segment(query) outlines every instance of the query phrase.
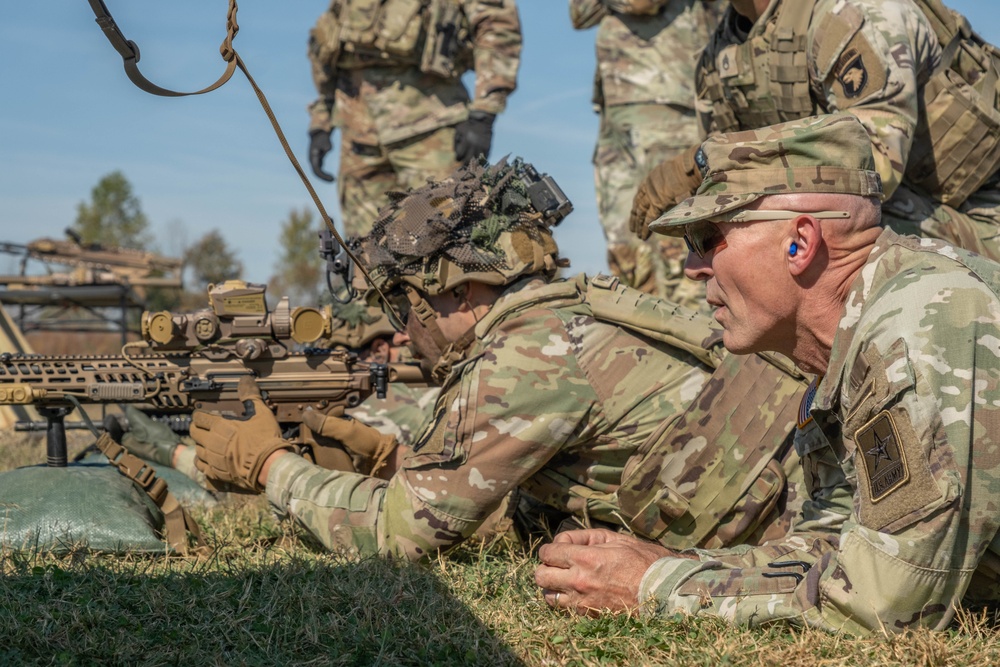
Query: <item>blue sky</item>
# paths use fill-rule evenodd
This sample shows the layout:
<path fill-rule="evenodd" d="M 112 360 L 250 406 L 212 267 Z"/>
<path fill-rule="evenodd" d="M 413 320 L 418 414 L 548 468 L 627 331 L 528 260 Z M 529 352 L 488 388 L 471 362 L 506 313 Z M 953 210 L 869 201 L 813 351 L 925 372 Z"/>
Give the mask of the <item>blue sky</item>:
<path fill-rule="evenodd" d="M 21 2 L 7 7 L 0 25 L 0 79 L 4 96 L 0 117 L 0 241 L 26 242 L 41 236 L 62 237 L 62 230 L 75 220 L 77 203 L 88 200 L 91 189 L 103 175 L 118 169 L 129 179 L 152 225 L 160 251 L 173 255 L 211 229 L 219 229 L 245 265 L 245 279 L 266 282 L 276 260 L 279 227 L 291 209 L 311 205 L 311 200 L 283 152 L 248 82 L 238 71 L 226 86 L 206 95 L 183 98 L 156 97 L 138 90 L 125 76 L 120 59 L 94 21 L 87 1 L 70 2 Z M 492 160 L 508 153 L 523 157 L 555 178 L 575 204 L 575 211 L 557 230 L 557 241 L 576 269 L 594 273 L 605 269 L 603 241 L 596 214 L 591 157 L 598 124 L 590 104 L 595 30 L 579 32 L 570 28 L 566 0 L 520 0 L 525 43 L 518 87 L 496 124 Z M 307 104 L 315 97 L 305 53 L 306 33 L 328 2 L 244 0 L 239 9 L 236 48 L 265 94 L 301 162 L 307 159 Z M 225 32 L 226 0 L 168 2 L 104 0 L 126 36 L 141 48 L 140 69 L 153 83 L 176 90 L 194 90 L 213 82 L 225 67 L 217 51 Z M 966 14 L 975 28 L 994 44 L 1000 42 L 1000 22 L 988 14 L 993 3 L 951 0 L 946 4 Z M 314 185 L 334 219 L 338 218 L 335 187 L 314 179 Z M 13 260 L 0 254 L 0 273 L 17 270 Z"/>

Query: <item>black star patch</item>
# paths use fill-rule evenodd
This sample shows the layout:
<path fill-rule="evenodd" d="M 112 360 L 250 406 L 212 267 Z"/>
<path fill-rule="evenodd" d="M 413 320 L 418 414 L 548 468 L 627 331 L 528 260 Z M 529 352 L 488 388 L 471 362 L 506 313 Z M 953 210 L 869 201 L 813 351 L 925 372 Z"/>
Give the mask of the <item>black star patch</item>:
<path fill-rule="evenodd" d="M 877 503 L 909 480 L 909 473 L 906 460 L 899 446 L 899 436 L 891 415 L 888 411 L 882 411 L 856 432 L 855 439 L 866 476 L 872 503 Z"/>
<path fill-rule="evenodd" d="M 869 76 L 861 52 L 854 47 L 846 51 L 839 61 L 836 76 L 842 87 L 844 95 L 848 98 L 858 97 L 864 90 L 868 82 Z"/>

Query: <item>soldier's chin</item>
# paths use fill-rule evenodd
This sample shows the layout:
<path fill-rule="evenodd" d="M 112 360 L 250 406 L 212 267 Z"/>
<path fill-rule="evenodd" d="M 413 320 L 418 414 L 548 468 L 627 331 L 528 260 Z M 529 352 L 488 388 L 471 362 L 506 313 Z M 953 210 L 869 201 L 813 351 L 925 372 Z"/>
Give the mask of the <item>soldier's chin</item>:
<path fill-rule="evenodd" d="M 737 354 L 750 354 L 761 351 L 750 341 L 748 341 L 743 337 L 735 335 L 727 329 L 723 328 L 723 345 L 730 353 Z"/>

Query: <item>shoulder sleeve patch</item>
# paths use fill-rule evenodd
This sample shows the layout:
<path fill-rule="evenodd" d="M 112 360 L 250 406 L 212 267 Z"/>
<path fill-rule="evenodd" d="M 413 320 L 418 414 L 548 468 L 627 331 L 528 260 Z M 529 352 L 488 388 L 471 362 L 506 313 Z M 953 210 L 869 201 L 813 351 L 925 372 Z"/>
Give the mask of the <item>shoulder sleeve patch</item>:
<path fill-rule="evenodd" d="M 860 457 L 865 474 L 864 479 L 868 486 L 868 495 L 871 503 L 875 504 L 909 481 L 909 473 L 906 459 L 900 447 L 899 436 L 891 414 L 887 411 L 883 411 L 856 432 L 857 455 Z"/>
<path fill-rule="evenodd" d="M 854 440 L 854 462 L 857 473 L 860 524 L 868 528 L 879 530 L 939 500 L 943 495 L 932 474 L 923 443 L 915 431 L 906 408 L 905 395 L 916 390 L 916 379 L 907 360 L 906 346 L 903 340 L 898 340 L 882 353 L 874 344 L 865 351 L 867 376 L 853 392 L 865 397 L 856 405 L 852 405 L 853 415 L 845 422 L 844 436 Z"/>
<path fill-rule="evenodd" d="M 813 27 L 811 54 L 815 66 L 817 70 L 819 80 L 825 80 L 840 59 L 840 54 L 844 52 L 848 43 L 860 29 L 864 21 L 864 17 L 858 9 L 851 4 L 844 4 L 840 11 L 836 13 L 829 13 Z"/>
<path fill-rule="evenodd" d="M 882 59 L 875 51 L 868 40 L 862 32 L 857 32 L 850 41 L 833 68 L 831 85 L 837 97 L 849 101 L 862 98 L 882 90 L 887 82 L 886 67 Z"/>

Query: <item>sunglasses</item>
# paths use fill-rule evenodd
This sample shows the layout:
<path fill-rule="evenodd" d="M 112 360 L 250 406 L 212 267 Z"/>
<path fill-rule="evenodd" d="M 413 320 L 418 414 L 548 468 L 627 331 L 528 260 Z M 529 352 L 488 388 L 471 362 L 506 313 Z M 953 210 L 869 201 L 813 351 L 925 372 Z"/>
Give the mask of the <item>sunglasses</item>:
<path fill-rule="evenodd" d="M 398 331 L 404 331 L 411 308 L 411 303 L 408 294 L 410 286 L 402 285 L 385 292 L 385 300 L 379 299 L 379 304 L 383 312 L 387 317 L 391 325 Z"/>
<path fill-rule="evenodd" d="M 789 220 L 801 215 L 807 215 L 819 219 L 845 219 L 850 217 L 850 212 L 829 210 L 813 212 L 804 212 L 785 210 L 739 210 L 722 216 L 710 222 L 695 223 L 685 226 L 684 240 L 689 251 L 693 253 L 703 260 L 708 253 L 727 247 L 727 241 L 716 223 L 723 222 L 741 222 Z"/>

